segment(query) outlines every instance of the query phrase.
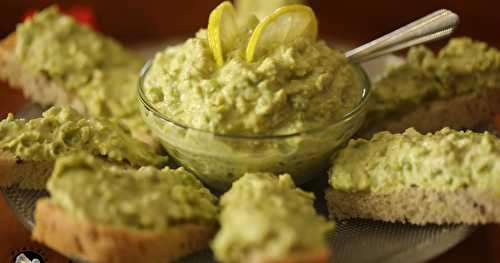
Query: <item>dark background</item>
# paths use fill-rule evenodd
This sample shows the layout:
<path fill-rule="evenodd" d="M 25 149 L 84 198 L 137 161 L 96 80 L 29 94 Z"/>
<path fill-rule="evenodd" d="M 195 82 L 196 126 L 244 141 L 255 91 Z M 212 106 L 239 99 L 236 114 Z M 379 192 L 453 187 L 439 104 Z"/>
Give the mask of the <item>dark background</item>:
<path fill-rule="evenodd" d="M 325 38 L 344 41 L 348 43 L 359 44 L 381 35 L 439 8 L 448 8 L 460 15 L 461 21 L 457 35 L 465 35 L 488 42 L 500 48 L 500 1 L 472 0 L 418 0 L 414 1 L 402 0 L 367 0 L 363 1 L 347 0 L 310 0 L 309 2 L 318 15 L 320 23 L 320 34 Z M 63 7 L 78 4 L 86 5 L 94 11 L 100 30 L 126 43 L 133 44 L 145 41 L 154 41 L 176 36 L 185 36 L 193 33 L 201 27 L 206 27 L 209 12 L 221 1 L 211 0 L 113 0 L 97 0 L 77 1 L 73 0 L 59 1 L 37 0 L 0 0 L 0 37 L 4 37 L 15 29 L 15 25 L 26 10 L 32 8 L 39 9 L 54 3 L 60 3 Z"/>
<path fill-rule="evenodd" d="M 460 15 L 461 23 L 456 36 L 466 36 L 485 41 L 500 48 L 500 0 L 493 1 L 477 0 L 430 0 L 424 1 L 392 0 L 388 1 L 380 0 L 309 0 L 320 20 L 320 34 L 325 38 L 347 44 L 358 45 L 379 36 L 440 8 L 448 8 Z M 149 43 L 163 40 L 173 37 L 184 37 L 192 34 L 202 27 L 206 26 L 209 12 L 221 1 L 209 0 L 97 0 L 77 1 L 71 0 L 59 1 L 37 0 L 0 0 L 0 39 L 15 31 L 15 26 L 28 9 L 40 9 L 57 2 L 64 9 L 76 4 L 87 6 L 93 10 L 99 30 L 116 38 L 124 43 L 133 45 L 145 42 Z M 0 262 L 10 262 L 19 251 L 28 249 L 40 253 L 47 262 L 68 262 L 68 260 L 49 249 L 30 240 L 29 233 L 15 218 L 0 194 Z M 500 225 L 490 225 L 479 229 L 464 242 L 433 261 L 433 263 L 500 262 Z M 10 112 L 16 112 L 26 102 L 19 92 L 9 89 L 5 83 L 0 83 L 0 119 Z M 432 46 L 437 47 L 446 42 L 442 41 Z"/>

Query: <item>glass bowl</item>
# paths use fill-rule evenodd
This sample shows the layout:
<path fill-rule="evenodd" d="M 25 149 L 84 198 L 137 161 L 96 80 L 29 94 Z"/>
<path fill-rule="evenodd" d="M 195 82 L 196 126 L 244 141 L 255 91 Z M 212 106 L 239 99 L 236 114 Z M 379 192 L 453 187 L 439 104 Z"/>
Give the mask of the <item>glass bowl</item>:
<path fill-rule="evenodd" d="M 271 136 L 265 135 L 253 135 L 247 136 L 218 134 L 186 126 L 176 122 L 160 112 L 148 101 L 143 88 L 143 82 L 152 64 L 150 60 L 142 69 L 138 87 L 141 115 L 154 134 L 172 157 L 185 168 L 191 171 L 207 185 L 218 190 L 227 190 L 233 182 L 247 172 L 258 172 L 289 173 L 297 184 L 301 184 L 319 175 L 326 175 L 325 171 L 329 165 L 329 160 L 333 153 L 347 141 L 359 128 L 364 121 L 366 105 L 371 92 L 370 82 L 364 70 L 356 65 L 352 65 L 356 70 L 361 85 L 362 93 L 361 99 L 355 108 L 338 120 L 326 126 L 292 134 Z"/>

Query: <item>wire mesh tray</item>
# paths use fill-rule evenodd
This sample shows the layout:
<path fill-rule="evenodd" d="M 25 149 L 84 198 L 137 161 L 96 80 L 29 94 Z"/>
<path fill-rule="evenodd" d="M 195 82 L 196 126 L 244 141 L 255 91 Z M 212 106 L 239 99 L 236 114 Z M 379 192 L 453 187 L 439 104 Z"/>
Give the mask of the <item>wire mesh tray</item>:
<path fill-rule="evenodd" d="M 444 252 L 464 239 L 473 231 L 474 227 L 460 225 L 440 226 L 435 225 L 419 226 L 404 224 L 398 224 L 356 219 L 337 222 L 336 232 L 329 236 L 330 245 L 334 256 L 332 261 L 344 263 L 395 262 L 422 262 L 430 259 Z M 21 189 L 16 187 L 1 189 L 5 197 L 16 215 L 29 230 L 33 227 L 33 213 L 37 199 L 48 195 L 47 191 Z M 181 260 L 181 262 L 196 263 L 215 262 L 211 253 L 208 249 Z M 325 214 L 324 200 L 319 200 L 319 212 Z"/>

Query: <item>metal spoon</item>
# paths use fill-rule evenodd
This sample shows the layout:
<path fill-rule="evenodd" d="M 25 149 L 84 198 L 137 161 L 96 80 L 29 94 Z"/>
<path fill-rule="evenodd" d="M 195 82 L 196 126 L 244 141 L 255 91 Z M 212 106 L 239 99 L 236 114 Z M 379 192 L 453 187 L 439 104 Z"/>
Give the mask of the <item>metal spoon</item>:
<path fill-rule="evenodd" d="M 459 22 L 459 16 L 451 11 L 445 9 L 441 9 L 432 13 L 409 24 L 370 42 L 345 53 L 346 58 L 353 63 L 357 63 L 365 61 L 390 53 L 420 44 L 429 42 L 445 38 L 454 32 Z"/>

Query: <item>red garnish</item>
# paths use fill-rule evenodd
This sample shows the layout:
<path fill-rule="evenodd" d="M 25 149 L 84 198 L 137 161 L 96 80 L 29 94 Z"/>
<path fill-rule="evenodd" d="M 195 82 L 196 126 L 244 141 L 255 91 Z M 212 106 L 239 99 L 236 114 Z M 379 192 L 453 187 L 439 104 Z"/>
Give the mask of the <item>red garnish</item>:
<path fill-rule="evenodd" d="M 33 9 L 29 9 L 23 14 L 22 19 L 23 22 L 35 15 L 37 12 L 37 10 Z"/>
<path fill-rule="evenodd" d="M 73 5 L 75 6 L 71 6 L 68 10 L 64 11 L 63 12 L 73 17 L 82 24 L 90 27 L 95 30 L 97 30 L 97 25 L 94 14 L 93 15 L 92 9 L 86 6 L 80 5 Z"/>
<path fill-rule="evenodd" d="M 71 16 L 77 21 L 83 25 L 89 26 L 89 27 L 97 31 L 97 25 L 95 17 L 91 8 L 87 6 L 81 5 L 74 5 L 67 8 L 61 8 L 59 5 L 58 8 L 65 14 Z M 38 11 L 34 9 L 28 9 L 22 17 L 22 21 L 28 19 L 37 14 Z"/>

